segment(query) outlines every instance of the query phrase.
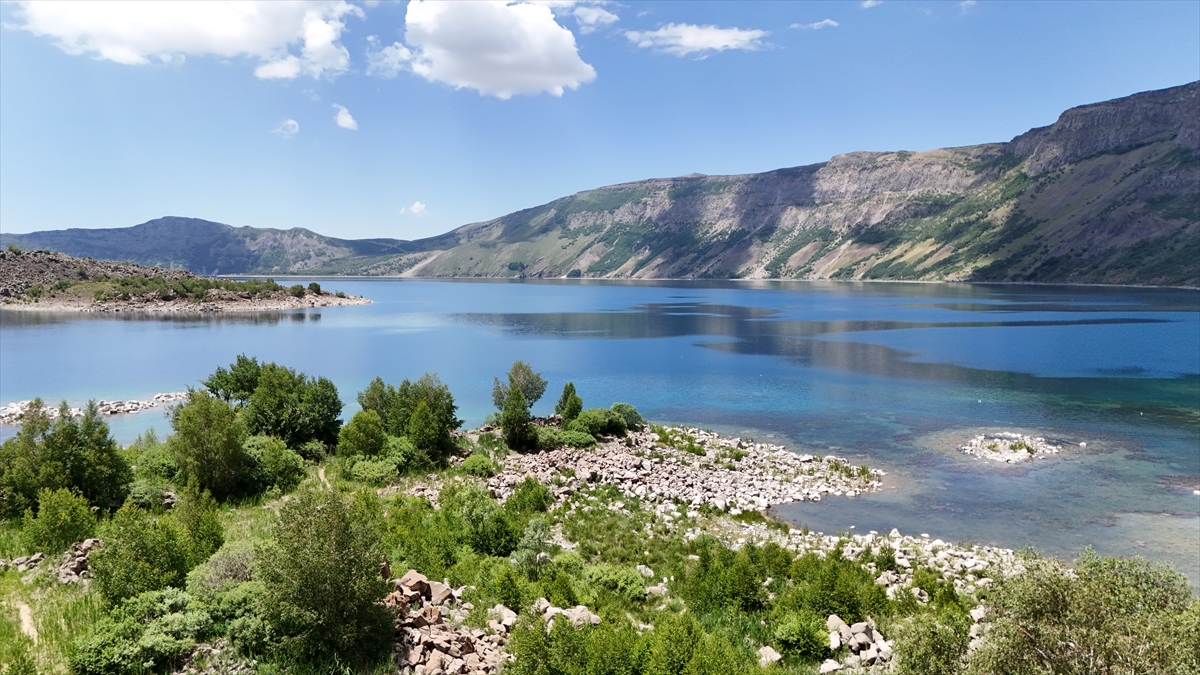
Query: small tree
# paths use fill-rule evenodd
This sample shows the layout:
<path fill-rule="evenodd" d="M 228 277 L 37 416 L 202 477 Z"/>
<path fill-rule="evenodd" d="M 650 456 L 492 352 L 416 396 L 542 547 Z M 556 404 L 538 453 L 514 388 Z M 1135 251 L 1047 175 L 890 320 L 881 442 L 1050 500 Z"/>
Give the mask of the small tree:
<path fill-rule="evenodd" d="M 564 388 L 561 396 L 555 407 L 555 413 L 561 417 L 563 426 L 575 419 L 583 409 L 583 403 L 581 398 L 577 394 L 573 382 L 567 382 Z"/>
<path fill-rule="evenodd" d="M 92 536 L 96 527 L 96 520 L 86 499 L 65 488 L 54 490 L 44 488 L 38 491 L 38 511 L 35 518 L 32 510 L 26 510 L 21 535 L 22 542 L 28 550 L 40 550 L 53 554 L 64 550 L 73 543 Z"/>
<path fill-rule="evenodd" d="M 343 426 L 339 433 L 338 444 L 338 455 L 347 456 L 359 455 L 371 457 L 379 454 L 383 449 L 387 439 L 383 422 L 378 413 L 373 410 L 362 410 L 354 415 L 350 422 Z"/>
<path fill-rule="evenodd" d="M 419 450 L 427 454 L 436 456 L 443 444 L 442 430 L 427 403 L 421 400 L 410 417 L 407 427 L 407 436 L 414 446 Z"/>
<path fill-rule="evenodd" d="M 316 661 L 335 657 L 348 662 L 370 662 L 384 653 L 389 645 L 393 630 L 390 615 L 379 602 L 388 590 L 379 573 L 380 536 L 378 520 L 366 516 L 367 509 L 355 509 L 334 491 L 304 492 L 283 507 L 274 541 L 260 550 L 258 573 L 265 585 L 267 617 L 288 648 L 299 657 Z"/>
<path fill-rule="evenodd" d="M 204 385 L 211 394 L 229 403 L 245 404 L 258 386 L 258 382 L 262 367 L 255 358 L 242 354 L 237 356 L 235 361 L 228 370 L 220 366 L 210 377 L 203 381 Z"/>
<path fill-rule="evenodd" d="M 507 397 L 504 403 L 501 424 L 506 444 L 513 450 L 520 451 L 529 447 L 532 441 L 531 436 L 530 415 L 527 400 L 516 383 L 510 383 L 507 392 Z"/>
<path fill-rule="evenodd" d="M 182 481 L 196 480 L 200 489 L 209 491 L 220 499 L 245 491 L 249 464 L 243 446 L 246 436 L 246 430 L 239 417 L 227 402 L 209 395 L 206 391 L 194 390 L 189 393 L 187 402 L 172 409 L 171 421 L 175 434 L 169 438 L 168 445 L 177 463 Z"/>
<path fill-rule="evenodd" d="M 131 503 L 127 503 L 116 512 L 103 534 L 105 546 L 89 555 L 99 593 L 112 605 L 147 591 L 159 590 L 171 586 L 182 587 L 188 568 L 188 544 L 175 524 L 166 516 L 156 518 Z"/>
<path fill-rule="evenodd" d="M 375 412 L 381 419 L 386 429 L 389 423 L 388 416 L 390 411 L 395 404 L 395 400 L 397 393 L 395 388 L 385 383 L 381 377 L 375 377 L 364 390 L 357 395 L 357 400 L 362 410 Z"/>
<path fill-rule="evenodd" d="M 308 291 L 312 293 L 318 295 L 322 293 L 320 284 L 314 281 L 308 284 Z"/>
<path fill-rule="evenodd" d="M 494 404 L 497 409 L 503 410 L 506 404 L 509 386 L 516 386 L 524 396 L 527 407 L 531 407 L 543 396 L 548 382 L 541 377 L 540 373 L 533 372 L 530 366 L 519 359 L 513 365 L 507 375 L 507 383 L 502 382 L 499 378 L 494 378 L 493 397 Z"/>
<path fill-rule="evenodd" d="M 207 490 L 201 491 L 196 481 L 192 480 L 181 490 L 178 501 L 172 509 L 172 517 L 182 528 L 188 539 L 187 564 L 188 568 L 192 568 L 205 561 L 225 543 L 218 504 Z"/>

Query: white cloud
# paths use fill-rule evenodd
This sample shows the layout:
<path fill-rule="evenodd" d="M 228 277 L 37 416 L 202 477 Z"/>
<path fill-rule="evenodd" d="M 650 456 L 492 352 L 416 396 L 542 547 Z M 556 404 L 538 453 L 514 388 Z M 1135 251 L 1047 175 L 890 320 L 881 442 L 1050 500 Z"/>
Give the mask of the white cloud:
<path fill-rule="evenodd" d="M 300 131 L 300 126 L 296 120 L 289 118 L 284 118 L 275 129 L 272 130 L 272 133 L 284 138 L 289 139 L 295 135 Z"/>
<path fill-rule="evenodd" d="M 704 54 L 711 51 L 722 51 L 731 49 L 752 50 L 760 49 L 764 46 L 761 40 L 769 32 L 760 30 L 748 30 L 736 28 L 721 28 L 711 25 L 705 26 L 672 23 L 655 31 L 626 31 L 625 36 L 639 47 L 656 49 L 680 56 L 699 53 Z"/>
<path fill-rule="evenodd" d="M 861 3 L 862 8 L 867 9 L 877 6 L 882 3 L 883 0 L 863 0 Z"/>
<path fill-rule="evenodd" d="M 335 119 L 337 126 L 349 130 L 358 130 L 358 126 L 356 121 L 346 107 L 335 103 L 332 107 L 338 110 Z"/>
<path fill-rule="evenodd" d="M 426 205 L 420 201 L 416 201 L 410 206 L 401 208 L 400 212 L 403 214 L 411 214 L 419 217 L 422 216 L 427 215 L 426 210 Z"/>
<path fill-rule="evenodd" d="M 52 39 L 68 54 L 85 54 L 123 64 L 170 63 L 184 61 L 187 56 L 254 57 L 262 62 L 254 72 L 259 78 L 293 78 L 303 75 L 333 77 L 349 69 L 349 52 L 339 43 L 346 15 L 363 16 L 361 9 L 342 0 L 323 0 L 315 2 L 281 1 L 222 1 L 178 0 L 171 2 L 149 2 L 117 0 L 93 0 L 87 1 L 21 2 L 17 15 L 23 22 L 15 27 Z M 294 45 L 300 47 L 298 56 L 289 52 Z"/>
<path fill-rule="evenodd" d="M 446 83 L 456 88 L 468 88 L 503 99 L 519 94 L 549 93 L 560 97 L 566 87 L 573 89 L 596 78 L 594 69 L 580 58 L 573 34 L 557 22 L 549 5 L 523 2 L 510 4 L 502 0 L 483 2 L 434 2 L 414 0 L 407 7 L 405 45 L 398 42 L 383 48 L 374 47 L 369 54 L 369 72 L 391 77 L 406 68 L 430 81 Z"/>
<path fill-rule="evenodd" d="M 791 24 L 790 28 L 794 28 L 818 30 L 827 27 L 837 27 L 841 24 L 831 19 L 826 19 L 821 21 L 809 24 L 801 24 L 797 23 Z"/>
<path fill-rule="evenodd" d="M 580 32 L 585 34 L 593 32 L 598 28 L 612 24 L 619 20 L 618 16 L 601 8 L 592 6 L 581 6 L 575 8 L 573 13 L 579 25 Z"/>
<path fill-rule="evenodd" d="M 977 5 L 977 0 L 963 0 L 957 4 L 964 14 L 965 13 Z"/>

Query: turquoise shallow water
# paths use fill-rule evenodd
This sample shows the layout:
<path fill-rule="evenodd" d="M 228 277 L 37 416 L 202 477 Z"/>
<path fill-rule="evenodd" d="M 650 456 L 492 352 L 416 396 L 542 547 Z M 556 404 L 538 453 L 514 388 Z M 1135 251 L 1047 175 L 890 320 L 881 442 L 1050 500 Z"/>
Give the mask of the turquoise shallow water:
<path fill-rule="evenodd" d="M 393 382 L 434 370 L 449 384 L 469 425 L 490 412 L 491 381 L 519 357 L 543 372 L 555 394 L 567 378 L 573 380 L 588 405 L 631 402 L 651 419 L 684 423 L 777 442 L 808 452 L 840 454 L 888 470 L 887 488 L 879 494 L 778 507 L 776 514 L 825 532 L 899 529 L 948 539 L 985 542 L 1072 555 L 1089 543 L 1105 554 L 1141 554 L 1170 562 L 1200 585 L 1200 471 L 1200 294 L 1194 291 L 945 284 L 888 284 L 771 282 L 412 281 L 321 279 L 325 286 L 373 298 L 374 305 L 301 312 L 185 318 L 0 312 L 0 404 L 37 396 L 79 404 L 90 398 L 139 398 L 192 385 L 242 352 L 331 377 L 347 402 L 377 374 Z M 952 448 L 976 432 L 1019 429 L 1071 443 L 1063 457 L 1027 467 L 999 467 L 957 454 Z M 126 443 L 148 426 L 168 430 L 161 410 L 112 420 L 113 431 Z M 534 410 L 549 413 L 552 394 Z"/>

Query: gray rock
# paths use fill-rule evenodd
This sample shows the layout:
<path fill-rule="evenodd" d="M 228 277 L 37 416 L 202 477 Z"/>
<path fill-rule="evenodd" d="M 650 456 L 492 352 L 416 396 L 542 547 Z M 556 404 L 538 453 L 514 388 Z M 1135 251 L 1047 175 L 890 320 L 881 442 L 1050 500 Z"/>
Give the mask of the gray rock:
<path fill-rule="evenodd" d="M 761 668 L 766 668 L 778 662 L 782 659 L 782 655 L 771 647 L 769 646 L 763 646 L 758 650 L 759 658 L 759 664 Z"/>
<path fill-rule="evenodd" d="M 827 659 L 819 666 L 819 674 L 824 675 L 842 670 L 843 665 L 837 661 L 832 659 Z"/>

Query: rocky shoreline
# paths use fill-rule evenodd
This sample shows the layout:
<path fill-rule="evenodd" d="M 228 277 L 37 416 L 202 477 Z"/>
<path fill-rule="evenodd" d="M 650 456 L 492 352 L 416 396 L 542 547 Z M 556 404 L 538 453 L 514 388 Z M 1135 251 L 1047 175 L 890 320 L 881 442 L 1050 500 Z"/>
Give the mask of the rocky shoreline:
<path fill-rule="evenodd" d="M 213 290 L 202 301 L 180 300 L 165 300 L 148 297 L 132 298 L 128 300 L 91 301 L 85 300 L 76 301 L 68 300 L 11 301 L 7 300 L 0 304 L 0 309 L 18 311 L 100 313 L 185 313 L 246 312 L 277 311 L 371 304 L 372 300 L 359 296 L 346 295 L 342 297 L 329 293 L 296 297 L 284 291 L 278 291 L 266 296 L 245 297 L 229 292 Z"/>
<path fill-rule="evenodd" d="M 102 415 L 109 416 L 141 412 L 165 405 L 169 405 L 187 398 L 188 392 L 168 392 L 157 394 L 149 400 L 108 401 L 102 400 L 97 402 L 98 412 Z M 16 425 L 21 423 L 23 417 L 34 403 L 30 400 L 24 400 L 8 404 L 0 408 L 0 425 Z M 43 409 L 48 419 L 54 419 L 58 417 L 60 411 L 58 407 L 46 405 Z M 74 417 L 82 417 L 85 411 L 80 408 L 68 408 L 69 414 Z"/>

